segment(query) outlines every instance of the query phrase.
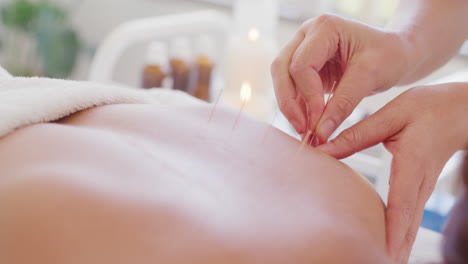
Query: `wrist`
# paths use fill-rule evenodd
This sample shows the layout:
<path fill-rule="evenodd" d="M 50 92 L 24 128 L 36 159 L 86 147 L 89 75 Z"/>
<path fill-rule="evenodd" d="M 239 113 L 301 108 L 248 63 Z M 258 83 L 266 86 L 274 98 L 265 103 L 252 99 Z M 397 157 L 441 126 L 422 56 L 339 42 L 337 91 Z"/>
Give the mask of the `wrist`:
<path fill-rule="evenodd" d="M 412 83 L 416 80 L 414 77 L 415 74 L 424 62 L 426 56 L 424 46 L 420 45 L 418 41 L 417 42 L 417 37 L 410 33 L 405 31 L 400 32 L 394 32 L 395 37 L 398 41 L 399 49 L 401 49 L 401 53 L 404 61 L 405 62 L 402 67 L 402 72 L 401 77 L 397 83 L 399 85 L 404 85 Z"/>
<path fill-rule="evenodd" d="M 456 150 L 468 150 L 468 96 L 468 83 L 450 83 L 447 90 L 445 90 L 449 93 L 449 97 L 445 99 L 452 105 L 452 111 L 450 114 L 453 116 L 447 117 L 441 117 L 451 121 L 447 124 L 447 130 L 452 130 L 453 134 L 452 134 L 456 144 L 455 143 Z"/>
<path fill-rule="evenodd" d="M 396 32 L 383 31 L 384 37 L 382 38 L 383 42 L 381 42 L 382 48 L 379 52 L 384 55 L 378 63 L 381 63 L 381 67 L 385 69 L 380 77 L 382 82 L 379 87 L 378 91 L 383 91 L 392 87 L 400 84 L 401 80 L 404 79 L 411 67 L 412 61 L 413 59 L 411 55 L 411 46 L 407 39 L 406 39 Z"/>

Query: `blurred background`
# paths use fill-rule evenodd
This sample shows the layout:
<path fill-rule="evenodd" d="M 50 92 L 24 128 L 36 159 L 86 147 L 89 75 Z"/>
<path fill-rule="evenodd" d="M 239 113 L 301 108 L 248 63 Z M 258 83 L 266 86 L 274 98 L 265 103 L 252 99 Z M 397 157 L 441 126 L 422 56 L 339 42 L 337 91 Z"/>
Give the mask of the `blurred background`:
<path fill-rule="evenodd" d="M 184 91 L 205 101 L 216 101 L 238 107 L 292 135 L 298 137 L 278 111 L 274 98 L 269 67 L 279 48 L 290 39 L 304 21 L 324 13 L 332 13 L 379 27 L 384 27 L 396 10 L 399 0 L 159 0 L 0 0 L 0 64 L 15 76 L 39 76 L 104 82 L 146 89 L 175 89 Z M 423 225 L 439 231 L 457 193 L 458 180 L 457 175 L 461 156 L 459 152 L 449 163 L 441 176 L 436 192 L 428 203 Z M 388 190 L 389 167 L 391 156 L 379 145 L 344 161 L 368 178 L 384 199 Z M 444 81 L 468 81 L 468 49 L 464 48 L 447 65 L 412 86 Z M 366 117 L 410 87 L 395 87 L 387 92 L 365 99 L 338 132 Z"/>
<path fill-rule="evenodd" d="M 1 16 L 0 63 L 15 75 L 40 75 L 84 80 L 88 78 L 89 65 L 97 47 L 109 33 L 121 23 L 137 18 L 190 12 L 200 10 L 213 9 L 230 15 L 236 0 L 83 0 L 0 0 Z M 325 12 L 335 13 L 376 25 L 384 25 L 394 11 L 398 4 L 398 0 L 383 0 L 379 1 L 361 0 L 279 0 L 279 11 L 280 19 L 275 32 L 276 38 L 281 45 L 290 38 L 300 24 L 304 21 Z M 135 81 L 131 73 L 121 75 L 119 70 L 119 76 L 126 81 Z"/>

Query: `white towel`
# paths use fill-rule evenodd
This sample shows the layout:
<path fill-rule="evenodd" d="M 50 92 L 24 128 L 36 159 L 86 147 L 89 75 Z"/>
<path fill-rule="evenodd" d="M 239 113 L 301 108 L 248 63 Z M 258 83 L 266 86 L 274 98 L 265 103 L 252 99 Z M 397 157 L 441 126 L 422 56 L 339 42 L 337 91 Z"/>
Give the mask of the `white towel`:
<path fill-rule="evenodd" d="M 145 90 L 135 89 L 121 86 L 103 85 L 94 83 L 41 78 L 0 78 L 0 138 L 17 129 L 32 124 L 48 122 L 54 121 L 80 111 L 97 106 L 113 104 L 196 104 L 202 102 L 182 92 L 161 89 Z"/>
<path fill-rule="evenodd" d="M 0 78 L 12 78 L 12 75 L 7 71 L 3 68 L 2 68 L 0 64 Z"/>

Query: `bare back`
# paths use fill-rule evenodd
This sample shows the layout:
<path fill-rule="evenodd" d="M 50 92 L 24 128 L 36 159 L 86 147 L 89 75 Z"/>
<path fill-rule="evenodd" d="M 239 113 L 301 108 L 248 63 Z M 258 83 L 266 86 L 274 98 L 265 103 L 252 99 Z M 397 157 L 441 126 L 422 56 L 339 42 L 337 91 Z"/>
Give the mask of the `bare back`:
<path fill-rule="evenodd" d="M 378 263 L 383 263 L 385 246 L 384 207 L 378 196 L 368 183 L 345 165 L 308 147 L 295 163 L 291 161 L 300 143 L 274 128 L 263 143 L 261 142 L 269 126 L 243 115 L 237 128 L 232 132 L 232 125 L 237 113 L 221 106 L 216 112 L 213 121 L 207 123 L 211 107 L 207 105 L 184 107 L 146 105 L 111 105 L 83 111 L 58 122 L 29 126 L 0 139 L 0 263 L 107 263 Z"/>

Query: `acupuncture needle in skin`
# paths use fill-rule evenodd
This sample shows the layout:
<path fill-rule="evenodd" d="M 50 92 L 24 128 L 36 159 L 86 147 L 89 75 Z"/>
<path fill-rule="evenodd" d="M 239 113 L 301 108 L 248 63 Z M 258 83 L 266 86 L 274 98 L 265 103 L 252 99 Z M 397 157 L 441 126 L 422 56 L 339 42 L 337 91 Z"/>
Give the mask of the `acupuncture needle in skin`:
<path fill-rule="evenodd" d="M 273 124 L 278 116 L 279 112 L 276 112 L 273 119 L 272 123 L 269 126 L 262 139 L 262 143 L 263 145 L 266 140 L 273 127 Z M 329 95 L 326 101 L 325 108 L 328 104 L 328 103 L 330 100 L 336 84 L 336 81 L 334 81 Z M 309 141 L 309 145 L 312 143 L 316 135 L 316 133 L 313 133 L 313 135 L 311 139 L 311 141 Z M 311 133 L 304 137 L 303 142 L 307 140 Z M 307 131 L 310 132 L 310 131 L 311 130 Z M 322 114 L 323 116 L 323 113 Z"/>
<path fill-rule="evenodd" d="M 244 109 L 247 102 L 246 100 L 243 100 L 239 111 L 234 123 L 233 128 L 232 126 L 232 131 L 234 131 L 237 126 L 242 113 Z"/>
<path fill-rule="evenodd" d="M 291 164 L 291 167 L 295 166 L 296 163 L 299 157 L 299 155 L 302 151 L 307 143 L 307 140 L 303 140 L 300 145 L 299 149 L 297 150 L 293 156 Z M 308 131 L 305 136 L 304 139 L 306 139 L 311 136 L 312 132 L 313 131 L 309 130 Z"/>
<path fill-rule="evenodd" d="M 210 112 L 208 123 L 210 123 L 213 117 L 215 111 L 222 95 L 224 91 L 224 89 L 222 89 L 219 93 L 215 102 Z"/>
<path fill-rule="evenodd" d="M 334 82 L 331 89 L 329 94 L 325 103 L 325 107 L 324 110 L 321 115 L 319 119 L 320 120 L 322 119 L 323 115 L 328 104 L 330 100 L 333 95 L 336 84 L 336 81 L 334 81 Z M 311 145 L 314 141 L 316 137 L 316 129 L 315 129 L 312 135 L 311 139 L 308 144 Z"/>
<path fill-rule="evenodd" d="M 293 157 L 292 165 L 294 166 L 297 161 L 299 155 L 302 151 L 307 143 L 309 143 L 308 139 L 313 133 L 312 141 L 315 137 L 316 133 L 311 130 L 308 130 L 299 148 L 296 152 Z M 336 80 L 333 84 L 332 88 L 328 97 L 325 104 L 325 109 L 328 104 L 328 103 L 331 98 L 332 94 L 333 94 L 336 83 Z M 322 114 L 323 116 L 323 111 Z"/>

